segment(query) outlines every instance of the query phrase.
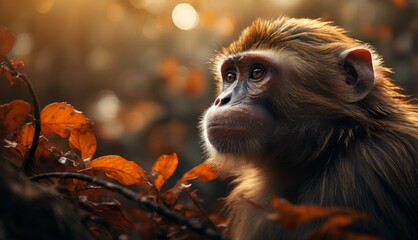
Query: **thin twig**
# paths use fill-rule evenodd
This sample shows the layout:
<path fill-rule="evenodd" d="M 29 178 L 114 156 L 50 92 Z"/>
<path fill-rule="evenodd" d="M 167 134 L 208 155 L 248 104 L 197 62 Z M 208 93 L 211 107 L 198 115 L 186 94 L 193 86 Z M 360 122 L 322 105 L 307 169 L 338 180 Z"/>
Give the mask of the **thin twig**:
<path fill-rule="evenodd" d="M 24 172 L 28 175 L 32 175 L 34 166 L 34 160 L 35 152 L 37 148 L 39 140 L 41 129 L 40 109 L 39 105 L 39 101 L 31 83 L 27 76 L 18 72 L 11 63 L 10 60 L 3 56 L 2 62 L 6 65 L 3 66 L 7 67 L 7 71 L 15 77 L 20 80 L 24 82 L 28 87 L 29 93 L 32 99 L 34 111 L 35 125 L 34 135 L 32 143 L 27 156 L 24 163 L 23 168 Z"/>
<path fill-rule="evenodd" d="M 196 233 L 202 236 L 206 237 L 210 239 L 223 240 L 227 240 L 227 238 L 219 234 L 213 229 L 204 227 L 200 224 L 196 222 L 190 220 L 182 216 L 176 214 L 167 208 L 163 206 L 157 204 L 151 201 L 145 197 L 141 196 L 127 188 L 117 184 L 107 181 L 96 178 L 83 174 L 78 173 L 62 172 L 51 172 L 53 173 L 48 173 L 36 175 L 30 178 L 33 181 L 38 181 L 42 179 L 54 177 L 63 178 L 73 178 L 88 182 L 90 182 L 103 187 L 107 189 L 118 193 L 122 195 L 128 199 L 133 201 L 137 203 L 140 208 L 146 208 L 163 216 L 175 223 L 181 225 L 185 226 Z"/>
<path fill-rule="evenodd" d="M 216 228 L 215 224 L 212 221 L 209 217 L 207 213 L 202 207 L 195 197 L 193 196 L 191 191 L 189 189 L 185 189 L 185 191 L 187 195 L 192 201 L 193 203 L 198 209 L 205 218 L 208 223 L 209 223 L 212 228 Z"/>

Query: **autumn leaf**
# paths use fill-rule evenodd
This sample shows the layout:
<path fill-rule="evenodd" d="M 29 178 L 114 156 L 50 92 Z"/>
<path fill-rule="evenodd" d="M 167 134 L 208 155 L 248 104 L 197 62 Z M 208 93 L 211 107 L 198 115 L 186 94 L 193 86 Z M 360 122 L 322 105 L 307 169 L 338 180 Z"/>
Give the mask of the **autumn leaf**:
<path fill-rule="evenodd" d="M 367 234 L 348 232 L 345 228 L 350 225 L 356 220 L 358 220 L 356 217 L 343 215 L 339 216 L 340 215 L 336 215 L 331 217 L 313 234 L 307 240 L 317 240 L 326 239 L 327 236 L 329 239 L 350 240 L 376 240 L 381 239 L 375 236 Z"/>
<path fill-rule="evenodd" d="M 95 135 L 91 127 L 87 127 L 87 128 L 76 129 L 72 131 L 71 131 L 69 139 L 70 148 L 75 149 L 76 149 L 80 152 L 82 160 L 90 160 L 93 156 L 96 150 L 97 144 Z"/>
<path fill-rule="evenodd" d="M 46 128 L 57 134 L 63 138 L 67 138 L 72 130 L 81 128 L 88 127 L 90 123 L 84 114 L 74 109 L 70 104 L 64 103 L 53 103 L 48 105 L 42 110 L 41 115 L 41 119 L 42 127 Z"/>
<path fill-rule="evenodd" d="M 10 52 L 14 45 L 16 39 L 13 33 L 8 29 L 4 27 L 0 27 L 0 55 L 4 56 L 8 54 Z"/>
<path fill-rule="evenodd" d="M 31 110 L 31 105 L 28 103 L 24 101 L 20 100 L 15 100 L 7 104 L 1 105 L 0 106 L 0 136 L 4 136 L 16 130 L 29 114 Z"/>
<path fill-rule="evenodd" d="M 18 71 L 22 71 L 25 65 L 23 61 L 18 61 L 11 59 L 13 60 L 8 60 L 5 58 L 0 60 L 0 75 L 4 75 L 8 80 L 10 84 L 10 85 L 14 85 L 14 84 L 18 78 L 21 78 L 23 74 L 22 74 Z"/>
<path fill-rule="evenodd" d="M 30 124 L 25 124 L 20 130 L 17 136 L 17 142 L 23 145 L 28 146 L 32 145 L 32 143 L 34 136 L 34 127 L 32 123 L 28 123 Z"/>
<path fill-rule="evenodd" d="M 376 240 L 380 238 L 367 234 L 355 233 L 350 232 L 345 228 L 350 225 L 355 221 L 363 220 L 367 220 L 367 215 L 348 208 L 339 208 L 335 207 L 325 208 L 314 205 L 300 205 L 296 206 L 285 200 L 276 197 L 272 199 L 273 208 L 276 212 L 269 215 L 269 219 L 277 222 L 284 227 L 293 230 L 304 224 L 317 220 L 325 219 L 325 221 L 320 228 L 311 235 L 308 239 L 311 240 L 317 240 L 324 239 L 327 235 L 330 239 L 363 240 Z"/>
<path fill-rule="evenodd" d="M 178 158 L 176 154 L 177 153 L 174 153 L 170 155 L 163 155 L 158 158 L 155 162 L 152 168 L 152 171 L 158 174 L 158 175 L 154 183 L 155 186 L 157 190 L 161 190 L 161 189 L 164 184 L 166 180 L 170 178 L 176 169 L 178 165 Z"/>
<path fill-rule="evenodd" d="M 34 128 L 33 126 L 30 122 L 29 124 L 25 124 L 20 130 L 17 135 L 15 144 L 11 145 L 12 144 L 7 145 L 7 147 L 12 147 L 19 153 L 22 158 L 24 158 L 29 149 L 32 144 L 34 136 Z"/>
<path fill-rule="evenodd" d="M 113 227 L 120 230 L 124 231 L 128 231 L 133 229 L 134 225 L 125 215 L 118 200 L 112 199 L 106 202 L 93 202 L 88 200 L 87 196 L 81 195 L 80 198 L 81 200 L 87 207 L 98 215 L 109 224 Z"/>
<path fill-rule="evenodd" d="M 110 155 L 106 156 L 100 157 L 90 162 L 83 171 L 92 170 L 96 170 L 104 172 L 108 177 L 118 181 L 122 184 L 127 185 L 141 184 L 146 180 L 146 176 L 144 170 L 137 164 L 133 161 L 130 161 L 116 155 Z"/>
<path fill-rule="evenodd" d="M 218 177 L 218 172 L 209 163 L 205 162 L 201 164 L 200 164 L 184 174 L 180 180 L 179 182 L 183 182 L 197 178 L 202 181 L 210 181 Z"/>
<path fill-rule="evenodd" d="M 277 198 L 273 198 L 272 201 L 273 208 L 275 209 L 277 214 L 271 216 L 271 219 L 276 221 L 282 225 L 290 229 L 295 229 L 301 225 L 306 223 L 312 221 L 328 217 L 337 216 L 346 216 L 350 217 L 354 219 L 365 219 L 366 215 L 348 208 L 321 208 L 320 206 L 312 205 L 298 205 L 300 206 L 293 205 L 289 202 L 283 199 Z"/>

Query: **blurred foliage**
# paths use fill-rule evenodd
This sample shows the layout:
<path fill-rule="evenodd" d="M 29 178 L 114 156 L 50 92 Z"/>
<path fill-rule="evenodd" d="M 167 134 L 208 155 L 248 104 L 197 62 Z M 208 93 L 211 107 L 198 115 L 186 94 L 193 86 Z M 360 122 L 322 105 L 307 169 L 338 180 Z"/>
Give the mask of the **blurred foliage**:
<path fill-rule="evenodd" d="M 191 168 L 203 159 L 200 145 L 198 123 L 203 110 L 209 106 L 214 98 L 215 87 L 209 67 L 208 60 L 216 50 L 234 40 L 245 26 L 257 17 L 274 18 L 282 14 L 294 17 L 320 18 L 332 21 L 348 30 L 350 36 L 372 44 L 382 55 L 387 66 L 394 69 L 393 77 L 409 94 L 418 95 L 418 0 L 301 0 L 219 1 L 189 0 L 184 2 L 164 0 L 74 0 L 70 1 L 40 0 L 0 0 L 0 25 L 10 29 L 16 34 L 16 42 L 10 57 L 24 60 L 43 107 L 50 102 L 67 101 L 86 113 L 95 124 L 99 144 L 98 155 L 120 154 L 130 159 L 149 160 L 149 169 L 154 158 L 164 153 L 177 152 L 185 164 L 182 168 Z M 27 99 L 26 90 L 18 86 L 10 89 L 5 81 L 0 81 L 0 102 L 4 103 L 17 98 Z"/>

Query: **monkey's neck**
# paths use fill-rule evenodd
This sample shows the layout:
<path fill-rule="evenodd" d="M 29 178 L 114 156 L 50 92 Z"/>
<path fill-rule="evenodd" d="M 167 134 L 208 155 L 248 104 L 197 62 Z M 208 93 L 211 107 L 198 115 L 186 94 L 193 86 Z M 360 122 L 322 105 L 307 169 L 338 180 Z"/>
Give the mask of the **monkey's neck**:
<path fill-rule="evenodd" d="M 316 175 L 318 166 L 300 167 L 297 168 L 293 167 L 272 165 L 264 167 L 256 166 L 249 164 L 242 164 L 242 165 L 229 168 L 228 173 L 237 176 L 233 182 L 236 186 L 229 198 L 230 200 L 243 198 L 264 206 L 270 206 L 272 196 L 284 198 L 292 202 L 297 202 L 298 194 L 299 190 Z"/>
<path fill-rule="evenodd" d="M 273 194 L 278 197 L 284 198 L 291 202 L 296 203 L 297 201 L 300 190 L 302 188 L 313 179 L 317 171 L 315 166 L 309 167 L 292 168 L 286 167 L 278 168 L 274 169 L 274 173 L 270 171 L 272 170 L 270 167 L 269 171 L 263 170 L 266 174 L 264 180 L 267 185 L 271 185 Z"/>

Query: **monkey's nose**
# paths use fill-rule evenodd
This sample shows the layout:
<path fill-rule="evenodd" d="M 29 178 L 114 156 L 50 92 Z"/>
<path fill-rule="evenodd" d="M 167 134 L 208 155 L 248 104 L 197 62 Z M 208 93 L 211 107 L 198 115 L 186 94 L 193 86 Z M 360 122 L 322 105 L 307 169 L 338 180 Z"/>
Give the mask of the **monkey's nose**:
<path fill-rule="evenodd" d="M 227 104 L 230 102 L 231 98 L 230 96 L 221 96 L 219 97 L 215 100 L 214 105 L 219 107 Z"/>

